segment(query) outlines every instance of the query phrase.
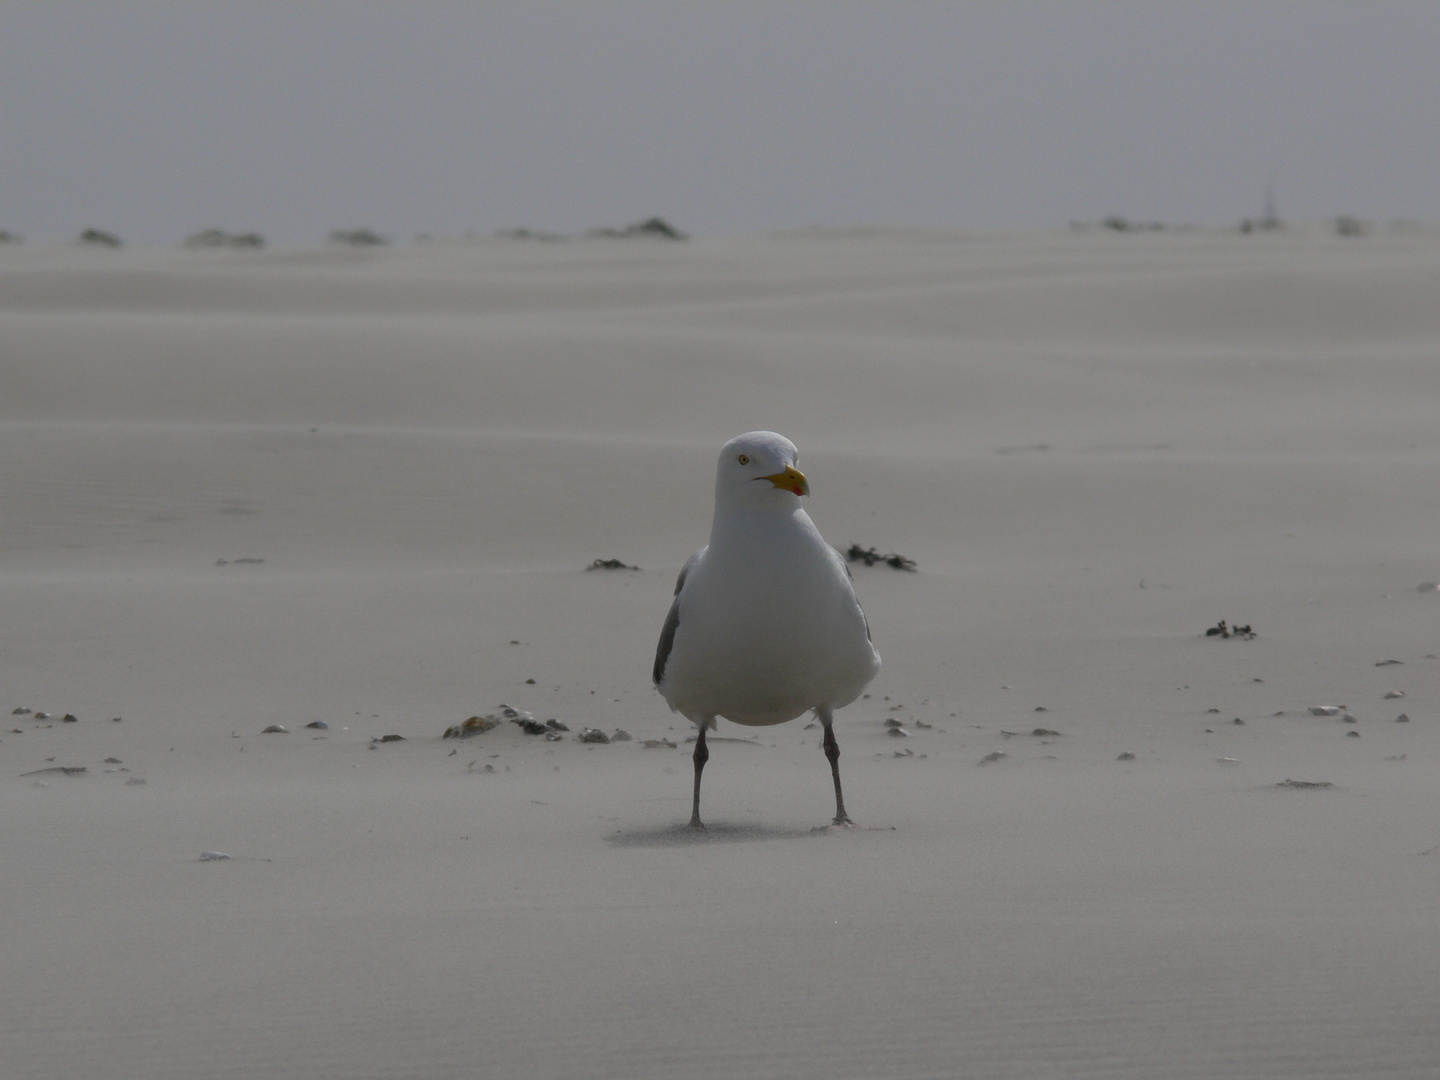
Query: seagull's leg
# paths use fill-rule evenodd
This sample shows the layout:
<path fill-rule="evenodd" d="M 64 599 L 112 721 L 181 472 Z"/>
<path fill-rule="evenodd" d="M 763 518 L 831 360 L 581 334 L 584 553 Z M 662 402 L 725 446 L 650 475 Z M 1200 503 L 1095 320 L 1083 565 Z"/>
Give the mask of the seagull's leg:
<path fill-rule="evenodd" d="M 705 765 L 708 760 L 708 750 L 706 742 L 706 730 L 708 721 L 699 724 L 699 729 L 693 757 L 694 765 L 694 791 L 692 817 L 689 824 L 691 828 L 704 829 L 699 813 L 699 804 L 701 777 Z"/>
<path fill-rule="evenodd" d="M 816 714 L 822 724 L 824 731 L 823 743 L 825 754 L 830 764 L 835 791 L 836 807 L 835 825 L 853 825 L 845 810 L 838 766 L 840 751 L 833 732 L 831 711 L 829 707 L 816 707 Z"/>

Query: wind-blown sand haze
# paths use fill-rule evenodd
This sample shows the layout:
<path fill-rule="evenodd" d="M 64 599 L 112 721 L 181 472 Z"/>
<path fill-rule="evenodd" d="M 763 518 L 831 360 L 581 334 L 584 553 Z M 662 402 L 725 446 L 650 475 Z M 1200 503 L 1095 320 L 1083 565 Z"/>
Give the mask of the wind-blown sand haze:
<path fill-rule="evenodd" d="M 1067 232 L 982 236 L 919 231 L 812 231 L 729 240 L 492 241 L 369 249 L 225 251 L 0 247 L 0 866 L 0 1075 L 7 1077 L 386 1077 L 1425 1078 L 1439 1074 L 1440 596 L 1440 502 L 1440 233 Z M 721 721 L 705 774 L 705 833 L 690 831 L 690 726 L 649 685 L 654 648 L 680 566 L 708 537 L 716 451 L 728 437 L 759 428 L 793 439 L 813 492 L 805 507 L 830 542 L 904 553 L 919 569 L 853 568 L 883 667 L 867 697 L 836 715 L 846 806 L 865 831 L 823 832 L 835 805 L 817 727 L 740 728 Z M 556 742 L 506 723 L 473 739 L 441 739 L 446 728 L 505 705 L 569 727 Z M 1254 640 L 1205 635 L 1220 620 L 1254 628 Z M 631 741 L 583 744 L 587 726 Z M 586 571 L 600 557 L 642 568 Z"/>

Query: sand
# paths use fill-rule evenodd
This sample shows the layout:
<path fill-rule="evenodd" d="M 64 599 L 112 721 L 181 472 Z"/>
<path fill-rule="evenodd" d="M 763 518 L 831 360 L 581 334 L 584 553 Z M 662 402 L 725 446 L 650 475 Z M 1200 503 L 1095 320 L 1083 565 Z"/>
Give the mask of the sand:
<path fill-rule="evenodd" d="M 1440 233 L 1064 232 L 983 236 L 877 229 L 690 241 L 492 241 L 361 250 L 204 251 L 0 246 L 0 930 L 0 1077 L 540 1077 L 1427 1078 L 1439 1074 L 1440 593 L 1418 588 L 1440 578 Z M 726 437 L 759 427 L 790 436 L 813 486 L 807 509 L 828 538 L 913 557 L 918 572 L 858 566 L 855 579 L 885 665 L 869 694 L 836 718 L 848 808 L 867 831 L 817 832 L 834 809 L 818 729 L 719 730 L 705 778 L 706 833 L 689 832 L 689 727 L 651 689 L 649 667 L 677 569 L 708 534 L 714 454 Z M 473 740 L 442 740 L 446 727 L 506 705 L 569 725 L 558 743 L 505 724 Z M 1254 640 L 1204 635 L 1220 619 L 1253 627 Z M 585 726 L 634 736 L 605 746 L 578 742 Z M 586 572 L 597 557 L 642 569 Z"/>

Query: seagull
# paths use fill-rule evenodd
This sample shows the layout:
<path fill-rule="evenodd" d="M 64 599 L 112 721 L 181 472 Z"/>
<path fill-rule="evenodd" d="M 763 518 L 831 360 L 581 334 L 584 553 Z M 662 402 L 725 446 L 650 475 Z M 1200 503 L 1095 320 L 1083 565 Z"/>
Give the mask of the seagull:
<path fill-rule="evenodd" d="M 704 828 L 699 812 L 701 776 L 708 757 L 706 734 L 719 716 L 745 726 L 767 726 L 786 722 L 812 710 L 824 728 L 823 747 L 831 768 L 836 800 L 835 825 L 854 827 L 845 810 L 838 767 L 839 750 L 832 727 L 833 712 L 855 700 L 881 666 L 843 556 L 825 541 L 800 503 L 809 492 L 808 480 L 796 467 L 798 452 L 793 442 L 774 432 L 754 431 L 729 440 L 720 451 L 716 474 L 714 515 L 709 544 L 687 560 L 676 582 L 674 598 L 660 634 L 653 672 L 654 683 L 669 707 L 697 725 L 691 828 Z"/>

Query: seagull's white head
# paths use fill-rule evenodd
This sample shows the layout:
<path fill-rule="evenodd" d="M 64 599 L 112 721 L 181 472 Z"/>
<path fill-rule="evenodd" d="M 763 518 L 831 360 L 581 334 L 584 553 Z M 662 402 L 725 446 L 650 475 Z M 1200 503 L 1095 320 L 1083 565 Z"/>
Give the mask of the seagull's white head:
<path fill-rule="evenodd" d="M 768 509 L 794 509 L 800 496 L 809 494 L 808 481 L 795 466 L 799 451 L 789 440 L 774 432 L 757 431 L 734 437 L 722 447 L 717 465 L 716 506 Z"/>

